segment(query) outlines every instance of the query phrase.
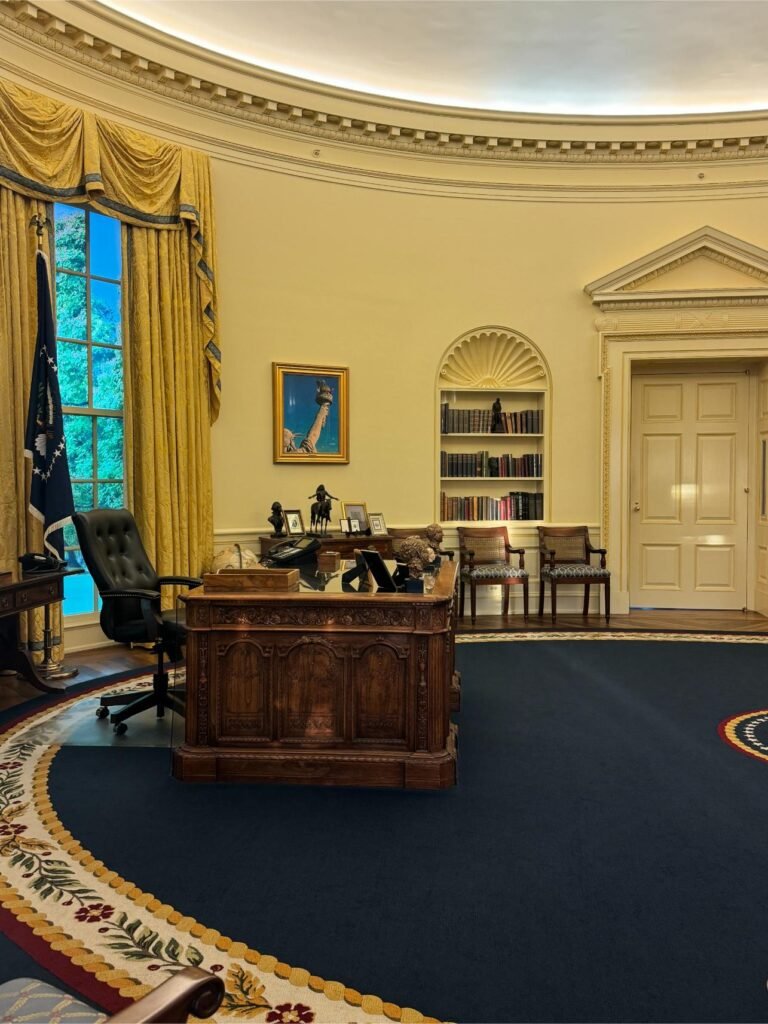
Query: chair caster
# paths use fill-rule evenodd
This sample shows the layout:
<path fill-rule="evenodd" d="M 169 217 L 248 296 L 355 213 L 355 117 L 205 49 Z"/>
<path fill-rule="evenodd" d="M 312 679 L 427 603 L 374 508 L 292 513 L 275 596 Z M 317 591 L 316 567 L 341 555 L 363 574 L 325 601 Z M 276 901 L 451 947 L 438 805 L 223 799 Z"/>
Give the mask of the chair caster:
<path fill-rule="evenodd" d="M 105 706 L 99 706 L 96 711 L 96 716 L 99 720 L 108 717 L 109 712 L 109 708 Z"/>
<path fill-rule="evenodd" d="M 126 733 L 128 728 L 126 722 L 119 722 L 114 725 L 114 733 L 117 735 L 122 735 Z"/>

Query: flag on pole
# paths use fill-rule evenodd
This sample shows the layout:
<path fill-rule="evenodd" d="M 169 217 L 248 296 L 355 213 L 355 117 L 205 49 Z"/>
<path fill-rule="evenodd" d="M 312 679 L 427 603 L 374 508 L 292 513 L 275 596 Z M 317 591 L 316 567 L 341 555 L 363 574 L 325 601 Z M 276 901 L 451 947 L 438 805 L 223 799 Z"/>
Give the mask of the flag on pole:
<path fill-rule="evenodd" d="M 24 453 L 32 462 L 32 479 L 30 493 L 29 512 L 44 523 L 44 543 L 49 552 L 63 560 L 64 550 L 63 527 L 69 522 L 74 511 L 74 504 L 64 435 L 62 405 L 59 386 L 55 332 L 47 260 L 42 252 L 38 250 L 36 260 L 38 326 L 26 429 Z"/>

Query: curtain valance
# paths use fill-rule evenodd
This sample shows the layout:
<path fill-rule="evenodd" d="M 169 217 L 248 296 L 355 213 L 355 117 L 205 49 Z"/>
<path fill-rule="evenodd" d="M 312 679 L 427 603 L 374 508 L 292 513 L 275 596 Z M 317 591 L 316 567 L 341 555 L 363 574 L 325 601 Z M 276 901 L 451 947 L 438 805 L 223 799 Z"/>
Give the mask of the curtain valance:
<path fill-rule="evenodd" d="M 209 160 L 206 155 L 143 133 L 0 79 L 0 183 L 23 195 L 51 202 L 88 203 L 127 223 L 147 228 L 188 230 L 198 282 L 200 319 L 211 377 L 211 421 L 215 420 L 219 410 L 221 359 L 215 331 L 214 224 Z"/>

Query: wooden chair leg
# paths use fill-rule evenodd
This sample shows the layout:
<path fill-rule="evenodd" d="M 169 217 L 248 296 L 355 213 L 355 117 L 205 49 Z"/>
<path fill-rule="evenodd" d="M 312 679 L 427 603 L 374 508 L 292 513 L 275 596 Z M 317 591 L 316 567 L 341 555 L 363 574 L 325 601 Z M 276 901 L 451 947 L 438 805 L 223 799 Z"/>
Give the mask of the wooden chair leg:
<path fill-rule="evenodd" d="M 502 584 L 503 596 L 502 594 L 503 610 L 503 614 L 506 618 L 509 614 L 510 586 L 506 584 Z"/>
<path fill-rule="evenodd" d="M 551 609 L 551 616 L 553 625 L 556 621 L 556 594 L 557 586 L 553 577 L 550 581 Z"/>
<path fill-rule="evenodd" d="M 606 624 L 610 623 L 610 580 L 606 580 L 605 585 L 605 610 Z"/>
<path fill-rule="evenodd" d="M 459 617 L 463 620 L 465 613 L 465 584 L 463 580 L 461 580 L 459 586 Z"/>
<path fill-rule="evenodd" d="M 529 583 L 526 578 L 523 583 L 523 602 L 524 620 L 528 621 L 529 615 Z"/>
<path fill-rule="evenodd" d="M 586 583 L 584 589 L 583 612 L 584 617 L 588 616 L 589 610 L 590 584 Z"/>
<path fill-rule="evenodd" d="M 543 617 L 544 609 L 544 598 L 545 582 L 543 577 L 540 577 L 539 584 L 539 592 L 538 615 L 539 617 Z"/>
<path fill-rule="evenodd" d="M 476 585 L 473 579 L 470 582 L 470 601 L 471 621 L 473 625 L 476 620 Z"/>

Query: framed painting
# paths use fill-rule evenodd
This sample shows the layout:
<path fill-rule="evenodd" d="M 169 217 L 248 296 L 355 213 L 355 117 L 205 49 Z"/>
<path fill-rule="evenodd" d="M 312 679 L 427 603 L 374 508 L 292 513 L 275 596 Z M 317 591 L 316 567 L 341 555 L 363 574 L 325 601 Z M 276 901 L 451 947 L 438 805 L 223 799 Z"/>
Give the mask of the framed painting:
<path fill-rule="evenodd" d="M 362 502 L 342 502 L 342 513 L 344 518 L 350 520 L 350 531 L 364 533 L 369 527 L 367 509 L 366 504 Z M 352 526 L 353 520 L 357 522 L 357 529 Z"/>
<path fill-rule="evenodd" d="M 368 516 L 369 525 L 372 536 L 385 536 L 387 533 L 387 529 L 383 515 L 379 513 L 370 513 Z"/>
<path fill-rule="evenodd" d="M 273 438 L 275 463 L 349 463 L 348 392 L 349 369 L 337 366 L 273 363 Z"/>
<path fill-rule="evenodd" d="M 288 536 L 302 536 L 305 532 L 301 510 L 284 510 L 286 532 Z"/>

